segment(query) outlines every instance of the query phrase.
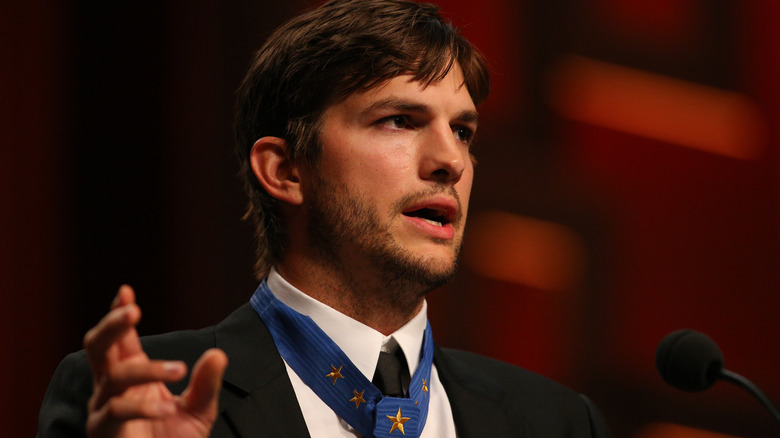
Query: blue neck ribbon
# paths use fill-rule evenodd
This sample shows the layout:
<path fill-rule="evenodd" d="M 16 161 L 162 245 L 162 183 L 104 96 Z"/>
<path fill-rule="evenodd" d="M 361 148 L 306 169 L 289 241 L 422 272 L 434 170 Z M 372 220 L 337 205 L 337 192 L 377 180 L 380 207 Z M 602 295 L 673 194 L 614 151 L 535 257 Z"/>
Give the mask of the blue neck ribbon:
<path fill-rule="evenodd" d="M 426 423 L 430 397 L 430 378 L 433 355 L 433 344 L 431 326 L 427 324 L 424 334 L 421 362 L 411 379 L 408 398 L 385 397 L 335 343 L 307 316 L 299 313 L 284 304 L 275 297 L 264 280 L 250 299 L 250 303 L 268 328 L 282 357 L 303 381 L 308 386 L 340 417 L 366 438 L 400 437 L 409 438 L 419 437 Z"/>

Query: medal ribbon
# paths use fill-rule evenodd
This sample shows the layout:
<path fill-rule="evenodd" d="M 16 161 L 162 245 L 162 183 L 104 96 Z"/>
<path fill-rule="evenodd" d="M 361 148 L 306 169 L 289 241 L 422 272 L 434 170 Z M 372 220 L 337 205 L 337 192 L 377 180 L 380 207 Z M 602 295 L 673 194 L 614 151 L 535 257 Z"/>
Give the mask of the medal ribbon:
<path fill-rule="evenodd" d="M 413 438 L 419 437 L 426 422 L 430 395 L 429 391 L 433 352 L 431 324 L 426 324 L 420 364 L 411 379 L 408 398 L 387 397 L 355 366 L 347 356 L 308 316 L 300 314 L 277 299 L 270 290 L 264 280 L 250 299 L 251 304 L 268 328 L 282 357 L 303 381 L 308 386 L 340 417 L 366 438 L 398 437 Z"/>

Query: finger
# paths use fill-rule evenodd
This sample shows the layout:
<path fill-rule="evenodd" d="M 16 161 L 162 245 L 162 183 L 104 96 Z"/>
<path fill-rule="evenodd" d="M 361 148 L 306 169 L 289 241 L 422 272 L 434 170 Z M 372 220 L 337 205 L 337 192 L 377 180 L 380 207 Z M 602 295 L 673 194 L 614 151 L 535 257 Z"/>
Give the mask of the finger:
<path fill-rule="evenodd" d="M 142 351 L 140 340 L 136 331 L 133 329 L 119 338 L 118 342 L 120 358 L 131 356 Z M 136 305 L 136 296 L 132 287 L 125 284 L 120 287 L 112 304 L 112 309 L 124 306 L 132 305 Z M 133 325 L 137 325 L 138 321 Z"/>
<path fill-rule="evenodd" d="M 181 400 L 187 410 L 211 422 L 215 421 L 219 394 L 222 384 L 222 380 L 228 361 L 226 354 L 222 350 L 214 348 L 205 352 L 194 366 L 189 386 L 182 395 Z"/>
<path fill-rule="evenodd" d="M 84 338 L 84 346 L 94 372 L 101 373 L 111 359 L 117 360 L 119 353 L 119 342 L 125 335 L 135 333 L 134 327 L 140 319 L 141 315 L 140 308 L 133 303 L 113 309 L 94 327 L 87 332 Z M 115 345 L 118 347 L 110 355 L 110 348 Z M 140 352 L 140 343 L 138 349 Z"/>
<path fill-rule="evenodd" d="M 185 363 L 180 361 L 164 361 L 130 360 L 114 364 L 101 378 L 96 384 L 91 404 L 92 409 L 97 409 L 112 397 L 121 394 L 129 388 L 138 385 L 161 382 L 174 382 L 180 380 L 186 375 L 187 367 Z"/>
<path fill-rule="evenodd" d="M 110 308 L 112 309 L 136 302 L 135 292 L 132 287 L 126 284 L 120 286 Z"/>
<path fill-rule="evenodd" d="M 155 419 L 165 417 L 176 413 L 178 408 L 174 399 L 147 400 L 139 399 L 113 398 L 98 410 L 91 412 L 87 420 L 86 428 L 89 436 L 115 436 L 119 428 L 127 421 L 137 419 Z"/>

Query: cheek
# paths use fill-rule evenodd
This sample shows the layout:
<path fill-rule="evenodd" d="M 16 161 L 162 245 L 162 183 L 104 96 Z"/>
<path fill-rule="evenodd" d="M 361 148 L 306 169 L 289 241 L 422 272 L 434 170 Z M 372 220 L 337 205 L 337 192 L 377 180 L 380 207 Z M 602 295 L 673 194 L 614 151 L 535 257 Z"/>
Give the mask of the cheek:
<path fill-rule="evenodd" d="M 361 153 L 343 154 L 334 154 L 327 157 L 323 157 L 321 171 L 322 176 L 332 182 L 348 189 L 351 193 L 378 205 L 390 204 L 395 200 L 407 194 L 409 188 L 404 186 L 408 180 L 407 173 L 415 171 L 413 166 L 406 161 L 388 154 L 376 153 Z"/>
<path fill-rule="evenodd" d="M 353 178 L 371 183 L 369 190 L 376 190 L 381 187 L 385 189 L 391 189 L 408 180 L 410 175 L 416 175 L 417 169 L 410 153 L 403 150 L 392 150 L 377 148 L 370 151 L 363 151 L 359 154 L 355 154 L 349 162 L 344 161 L 341 164 L 346 172 L 350 172 Z"/>
<path fill-rule="evenodd" d="M 465 213 L 468 208 L 473 180 L 473 169 L 467 169 L 464 173 L 460 180 L 455 186 L 457 192 L 461 202 L 461 205 Z"/>
<path fill-rule="evenodd" d="M 334 173 L 352 173 L 356 176 L 362 173 L 379 177 L 387 177 L 400 175 L 414 169 L 414 153 L 408 141 L 403 141 L 387 139 L 380 136 L 358 135 L 347 132 L 342 135 L 341 142 L 328 138 L 323 148 L 322 161 L 323 167 L 332 169 Z"/>

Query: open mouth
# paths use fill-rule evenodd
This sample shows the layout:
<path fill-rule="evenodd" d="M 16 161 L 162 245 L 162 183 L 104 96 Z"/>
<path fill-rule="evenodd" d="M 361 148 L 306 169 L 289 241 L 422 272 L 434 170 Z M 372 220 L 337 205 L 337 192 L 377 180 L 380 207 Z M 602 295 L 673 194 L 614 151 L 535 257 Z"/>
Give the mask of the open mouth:
<path fill-rule="evenodd" d="M 403 215 L 420 219 L 435 226 L 443 226 L 448 224 L 452 221 L 449 220 L 445 211 L 429 208 L 423 208 L 402 213 Z"/>

